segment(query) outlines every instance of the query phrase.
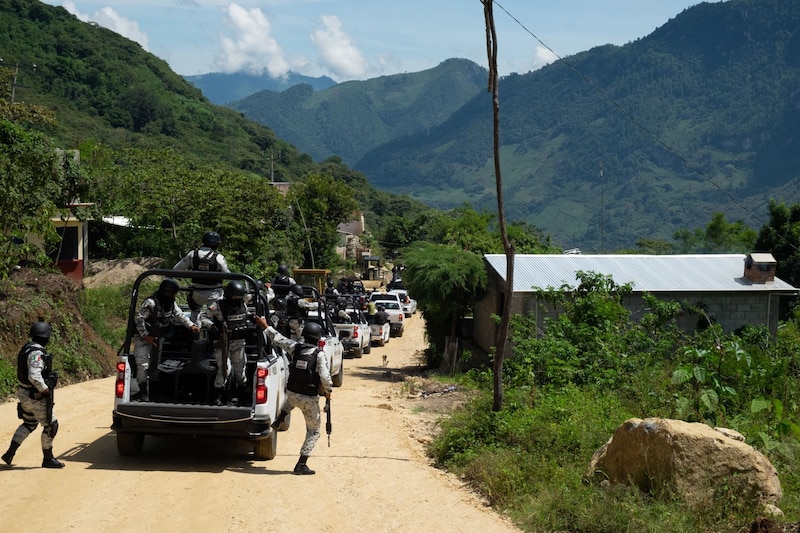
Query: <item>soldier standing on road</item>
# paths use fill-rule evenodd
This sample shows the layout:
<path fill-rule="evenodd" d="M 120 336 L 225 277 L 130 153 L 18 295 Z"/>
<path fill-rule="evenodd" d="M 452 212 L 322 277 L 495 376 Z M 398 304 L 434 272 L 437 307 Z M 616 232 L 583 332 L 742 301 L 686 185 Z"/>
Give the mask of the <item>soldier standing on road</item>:
<path fill-rule="evenodd" d="M 204 233 L 202 240 L 202 247 L 191 251 L 174 266 L 173 270 L 208 272 L 221 272 L 228 273 L 230 270 L 223 255 L 216 251 L 221 242 L 220 234 L 214 231 Z M 223 289 L 218 283 L 208 280 L 202 281 L 193 281 L 193 288 L 189 295 L 188 302 L 191 312 L 191 321 L 196 322 L 199 314 L 204 306 L 208 306 L 223 297 Z"/>
<path fill-rule="evenodd" d="M 200 328 L 185 315 L 175 299 L 179 289 L 179 283 L 173 279 L 167 278 L 162 281 L 157 292 L 143 301 L 134 319 L 136 330 L 136 335 L 134 339 L 134 358 L 136 365 L 136 378 L 138 383 L 139 391 L 133 399 L 137 399 L 145 401 L 149 400 L 149 369 L 153 350 L 158 348 L 158 344 L 174 325 L 179 323 L 196 334 Z"/>
<path fill-rule="evenodd" d="M 9 447 L 1 459 L 9 466 L 17 450 L 24 440 L 42 423 L 43 429 L 41 439 L 43 455 L 42 468 L 63 468 L 64 464 L 55 458 L 52 450 L 53 440 L 58 430 L 58 423 L 52 412 L 52 390 L 57 384 L 57 375 L 52 369 L 52 356 L 47 354 L 44 347 L 48 344 L 52 331 L 51 325 L 41 319 L 30 327 L 31 341 L 24 345 L 18 355 L 17 366 L 17 374 L 19 385 L 17 392 L 18 403 L 18 416 L 23 422 L 14 433 Z"/>
<path fill-rule="evenodd" d="M 306 427 L 306 436 L 300 451 L 300 457 L 292 472 L 297 475 L 311 475 L 315 473 L 306 464 L 320 436 L 320 428 L 321 422 L 319 400 L 320 391 L 330 399 L 333 386 L 327 358 L 317 345 L 322 335 L 322 326 L 315 322 L 308 322 L 303 329 L 303 342 L 298 342 L 285 337 L 271 327 L 263 317 L 255 317 L 256 324 L 265 331 L 274 344 L 288 352 L 291 356 L 290 370 L 287 387 L 287 402 L 289 411 L 283 411 L 272 425 L 274 431 L 278 428 L 290 411 L 296 407 L 300 409 L 304 416 Z"/>

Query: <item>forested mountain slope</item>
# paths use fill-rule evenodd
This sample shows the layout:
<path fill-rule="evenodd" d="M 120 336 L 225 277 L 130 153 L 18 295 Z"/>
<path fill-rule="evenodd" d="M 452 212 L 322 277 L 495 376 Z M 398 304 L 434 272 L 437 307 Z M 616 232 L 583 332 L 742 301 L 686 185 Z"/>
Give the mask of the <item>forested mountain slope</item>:
<path fill-rule="evenodd" d="M 450 59 L 431 69 L 415 73 L 406 73 L 380 77 L 368 80 L 344 82 L 321 91 L 315 91 L 307 84 L 295 86 L 283 92 L 263 91 L 229 104 L 231 108 L 241 112 L 249 118 L 270 126 L 277 134 L 298 146 L 318 160 L 335 155 L 351 166 L 372 149 L 386 142 L 424 132 L 442 123 L 477 93 L 486 90 L 487 71 L 470 61 L 463 59 Z"/>
<path fill-rule="evenodd" d="M 762 224 L 769 198 L 797 202 L 800 166 L 800 3 L 777 0 L 735 0 L 719 3 L 703 3 L 682 12 L 649 35 L 624 46 L 600 46 L 527 74 L 504 77 L 500 84 L 502 167 L 509 217 L 535 224 L 562 246 L 597 252 L 632 248 L 639 239 L 669 239 L 676 229 L 703 227 L 713 211 L 723 211 L 731 221 L 741 219 L 755 229 Z M 468 85 L 438 74 L 450 61 L 434 69 L 414 74 L 345 83 L 319 92 L 300 85 L 282 94 L 260 93 L 233 105 L 245 115 L 269 125 L 316 158 L 336 153 L 382 189 L 409 194 L 445 209 L 466 202 L 493 210 L 496 206 L 492 149 L 491 95 L 485 91 L 486 71 L 473 65 L 472 97 L 457 109 L 432 105 L 446 95 L 469 95 Z M 415 94 L 403 81 L 412 79 L 427 92 Z M 440 113 L 432 116 L 420 103 L 428 103 Z M 393 105 L 401 97 L 415 105 Z M 465 67 L 463 60 L 451 66 Z"/>

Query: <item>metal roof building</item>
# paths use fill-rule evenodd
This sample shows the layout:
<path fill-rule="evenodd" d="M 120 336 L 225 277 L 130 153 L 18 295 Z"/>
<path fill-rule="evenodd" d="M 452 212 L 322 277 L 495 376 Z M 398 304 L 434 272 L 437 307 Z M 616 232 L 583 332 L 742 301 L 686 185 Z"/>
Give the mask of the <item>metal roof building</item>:
<path fill-rule="evenodd" d="M 535 288 L 560 287 L 566 283 L 574 287 L 577 283 L 576 271 L 593 272 L 610 275 L 616 284 L 631 283 L 634 291 L 656 293 L 660 292 L 759 291 L 798 292 L 793 286 L 777 278 L 773 281 L 762 283 L 752 282 L 744 277 L 746 254 L 649 255 L 541 255 L 521 254 L 515 256 L 514 293 L 534 292 Z M 493 254 L 483 256 L 491 268 L 504 282 L 506 274 L 506 258 L 504 254 Z M 768 260 L 764 254 L 751 254 L 753 258 Z"/>
<path fill-rule="evenodd" d="M 734 331 L 746 325 L 764 325 L 774 334 L 777 330 L 781 300 L 798 297 L 798 289 L 775 276 L 777 263 L 770 253 L 753 253 L 747 254 L 644 255 L 585 255 L 577 254 L 535 255 L 521 254 L 515 256 L 512 314 L 534 314 L 541 330 L 546 326 L 544 318 L 558 312 L 543 305 L 537 298 L 537 289 L 560 289 L 563 285 L 575 288 L 578 284 L 576 273 L 580 271 L 608 275 L 619 285 L 630 283 L 634 292 L 622 302 L 635 320 L 647 312 L 641 295 L 648 292 L 661 299 L 688 303 L 705 310 L 706 319 L 721 325 L 725 331 Z M 486 351 L 493 345 L 496 326 L 491 317 L 502 313 L 506 272 L 506 258 L 504 254 L 484 255 L 489 275 L 488 296 L 475 304 L 472 332 L 473 342 Z M 701 317 L 687 313 L 676 320 L 681 328 L 691 331 L 699 326 Z"/>

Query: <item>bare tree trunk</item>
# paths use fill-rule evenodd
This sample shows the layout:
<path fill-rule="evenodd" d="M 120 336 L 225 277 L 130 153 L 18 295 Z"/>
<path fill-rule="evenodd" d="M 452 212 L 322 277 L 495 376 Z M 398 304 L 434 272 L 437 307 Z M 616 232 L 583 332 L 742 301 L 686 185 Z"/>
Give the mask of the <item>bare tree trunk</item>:
<path fill-rule="evenodd" d="M 493 95 L 493 152 L 500 232 L 506 258 L 506 281 L 504 289 L 504 302 L 501 319 L 495 338 L 495 351 L 493 363 L 493 384 L 494 388 L 493 411 L 501 411 L 503 402 L 503 388 L 502 377 L 503 363 L 507 348 L 513 290 L 514 254 L 514 248 L 508 237 L 504 212 L 504 206 L 500 160 L 498 72 L 497 67 L 497 37 L 493 14 L 493 0 L 481 0 L 483 5 L 486 25 L 486 37 L 489 71 L 489 89 Z"/>

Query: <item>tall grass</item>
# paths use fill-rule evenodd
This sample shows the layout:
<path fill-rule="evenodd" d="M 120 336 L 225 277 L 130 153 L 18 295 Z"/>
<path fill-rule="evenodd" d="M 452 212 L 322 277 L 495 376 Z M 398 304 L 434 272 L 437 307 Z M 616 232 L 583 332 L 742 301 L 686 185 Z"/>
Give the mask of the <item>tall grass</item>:
<path fill-rule="evenodd" d="M 723 333 L 716 325 L 688 336 L 675 330 L 670 316 L 686 311 L 685 307 L 652 303 L 652 314 L 635 323 L 619 312 L 617 287 L 592 280 L 595 288 L 565 305 L 565 314 L 549 324 L 543 335 L 535 336 L 535 322 L 529 317 L 515 318 L 514 354 L 504 365 L 505 400 L 501 412 L 492 412 L 491 377 L 487 370 L 474 370 L 462 378 L 483 393 L 442 422 L 440 435 L 430 446 L 430 454 L 442 465 L 469 480 L 497 508 L 510 515 L 525 531 L 615 532 L 736 531 L 748 528 L 760 510 L 742 503 L 734 483 L 714 488 L 705 504 L 689 508 L 679 500 L 643 493 L 636 487 L 595 485 L 586 471 L 593 454 L 627 418 L 655 417 L 676 418 L 729 427 L 742 433 L 750 444 L 764 453 L 778 470 L 784 494 L 780 506 L 788 523 L 800 517 L 800 371 L 800 330 L 795 319 L 782 325 L 775 339 L 759 329 L 749 329 L 737 335 Z"/>

